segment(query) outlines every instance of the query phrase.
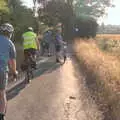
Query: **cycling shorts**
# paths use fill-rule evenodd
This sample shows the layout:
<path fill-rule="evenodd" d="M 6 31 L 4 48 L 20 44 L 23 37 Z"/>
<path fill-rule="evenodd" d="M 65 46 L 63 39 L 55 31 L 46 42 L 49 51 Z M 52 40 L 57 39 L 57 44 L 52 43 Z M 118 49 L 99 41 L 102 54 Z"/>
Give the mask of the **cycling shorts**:
<path fill-rule="evenodd" d="M 0 89 L 2 89 L 3 90 L 4 88 L 5 90 L 8 82 L 8 72 L 4 71 L 1 71 L 0 69 Z"/>
<path fill-rule="evenodd" d="M 56 45 L 55 48 L 56 48 L 56 52 L 60 52 L 61 50 L 61 45 Z"/>
<path fill-rule="evenodd" d="M 32 53 L 33 56 L 36 55 L 37 50 L 33 48 L 29 48 L 31 49 L 25 49 L 24 51 L 24 55 L 27 56 L 31 55 Z"/>

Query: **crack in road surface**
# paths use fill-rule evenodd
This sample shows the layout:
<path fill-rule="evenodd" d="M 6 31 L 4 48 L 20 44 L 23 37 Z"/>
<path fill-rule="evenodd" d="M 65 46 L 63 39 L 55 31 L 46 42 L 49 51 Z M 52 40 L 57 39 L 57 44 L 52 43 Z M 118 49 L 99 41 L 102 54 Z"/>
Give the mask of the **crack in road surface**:
<path fill-rule="evenodd" d="M 73 65 L 78 63 L 74 63 L 72 59 L 68 59 L 66 63 L 62 66 L 57 66 L 58 68 L 53 68 L 49 71 L 48 71 L 43 75 L 33 80 L 32 80 L 31 84 L 21 91 L 17 96 L 10 100 L 9 100 L 8 104 L 7 119 L 10 120 L 104 120 L 104 117 L 102 113 L 92 98 L 90 93 L 86 86 L 84 76 L 80 75 L 81 74 L 77 72 L 77 69 Z"/>

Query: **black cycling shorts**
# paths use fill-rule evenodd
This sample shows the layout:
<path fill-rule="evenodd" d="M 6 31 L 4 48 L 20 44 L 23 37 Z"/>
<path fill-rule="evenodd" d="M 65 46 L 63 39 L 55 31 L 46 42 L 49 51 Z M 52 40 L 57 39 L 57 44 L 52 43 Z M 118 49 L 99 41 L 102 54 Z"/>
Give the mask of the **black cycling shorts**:
<path fill-rule="evenodd" d="M 60 52 L 61 50 L 61 46 L 60 45 L 56 45 L 56 52 Z"/>
<path fill-rule="evenodd" d="M 0 91 L 2 89 L 3 90 L 4 88 L 5 90 L 8 82 L 8 72 L 2 71 L 0 69 Z"/>
<path fill-rule="evenodd" d="M 24 51 L 24 55 L 27 56 L 31 55 L 32 53 L 33 56 L 37 54 L 36 53 L 37 50 L 33 48 L 29 48 L 31 49 L 25 49 Z"/>

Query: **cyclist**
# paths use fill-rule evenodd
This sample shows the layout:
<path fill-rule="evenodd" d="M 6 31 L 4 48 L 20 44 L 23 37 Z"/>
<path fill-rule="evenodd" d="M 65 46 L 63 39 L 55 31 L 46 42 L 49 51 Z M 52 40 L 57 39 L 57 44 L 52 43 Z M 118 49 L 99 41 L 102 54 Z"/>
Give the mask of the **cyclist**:
<path fill-rule="evenodd" d="M 16 52 L 15 47 L 11 40 L 10 40 L 12 36 L 14 29 L 12 25 L 8 23 L 4 23 L 6 24 L 2 24 L 0 27 L 0 43 L 1 41 L 0 46 L 0 120 L 4 120 L 6 118 L 4 118 L 6 111 L 6 101 L 7 103 L 6 98 L 6 87 L 8 79 L 8 63 L 10 63 L 10 67 L 12 71 L 15 76 L 17 75 L 16 66 Z"/>
<path fill-rule="evenodd" d="M 51 55 L 52 57 L 53 52 L 52 54 L 53 50 L 52 52 L 53 46 L 53 30 L 51 26 L 47 31 L 45 31 L 43 35 L 43 39 L 42 44 L 45 50 L 46 49 L 48 53 L 49 58 Z M 45 51 L 44 49 L 43 53 Z"/>
<path fill-rule="evenodd" d="M 23 33 L 22 37 L 23 39 L 24 54 L 25 60 L 27 59 L 30 54 L 31 54 L 33 58 L 32 61 L 34 65 L 34 68 L 36 68 L 36 60 L 35 62 L 36 58 L 36 53 L 38 49 L 39 51 L 40 47 L 39 42 L 37 38 L 37 34 L 35 33 L 34 32 L 32 27 L 28 27 L 27 32 Z"/>
<path fill-rule="evenodd" d="M 46 49 L 47 52 L 49 57 L 50 55 L 49 48 L 49 44 L 50 40 L 49 42 L 50 34 L 50 32 L 49 31 L 45 31 L 43 34 L 43 38 L 41 44 L 43 49 L 42 50 L 42 56 L 45 52 Z"/>
<path fill-rule="evenodd" d="M 60 62 L 59 59 L 60 52 L 61 52 L 64 44 L 65 44 L 67 43 L 63 41 L 62 33 L 62 29 L 61 26 L 57 26 L 56 30 L 55 41 L 56 55 L 56 62 Z"/>

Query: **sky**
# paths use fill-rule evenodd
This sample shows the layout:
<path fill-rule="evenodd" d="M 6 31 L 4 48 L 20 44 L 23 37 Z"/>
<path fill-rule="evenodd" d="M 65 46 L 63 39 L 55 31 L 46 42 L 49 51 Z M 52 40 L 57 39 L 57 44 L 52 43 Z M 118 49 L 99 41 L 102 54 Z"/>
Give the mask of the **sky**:
<path fill-rule="evenodd" d="M 105 18 L 101 18 L 99 21 L 99 23 L 104 22 L 104 24 L 109 24 L 116 25 L 120 25 L 120 0 L 113 0 L 114 2 L 115 7 L 113 8 L 109 8 L 107 12 L 108 14 Z M 26 6 L 27 5 L 29 7 L 33 7 L 33 3 L 32 0 L 22 0 Z"/>
<path fill-rule="evenodd" d="M 104 19 L 104 23 L 107 24 L 120 25 L 120 0 L 114 0 L 114 3 L 115 7 L 113 8 L 109 8 L 108 10 L 108 14 L 106 18 Z"/>
<path fill-rule="evenodd" d="M 33 7 L 33 0 L 22 0 L 20 1 L 25 2 L 23 3 L 29 7 Z"/>

